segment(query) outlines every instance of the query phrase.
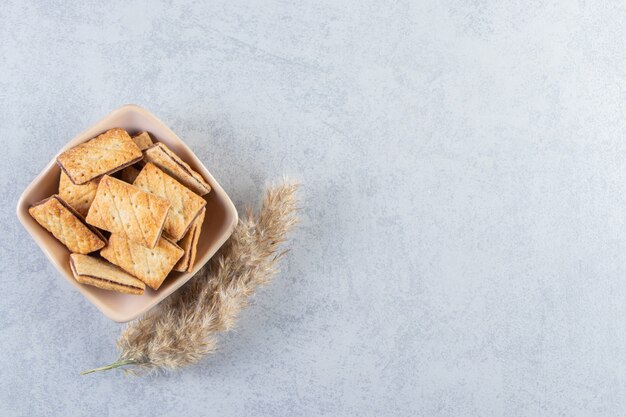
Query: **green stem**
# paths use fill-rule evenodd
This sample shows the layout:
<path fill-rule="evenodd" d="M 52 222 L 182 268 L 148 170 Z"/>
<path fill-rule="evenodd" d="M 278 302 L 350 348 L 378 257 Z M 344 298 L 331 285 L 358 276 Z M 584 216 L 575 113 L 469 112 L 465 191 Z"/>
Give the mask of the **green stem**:
<path fill-rule="evenodd" d="M 131 359 L 127 360 L 117 361 L 111 364 L 104 366 L 84 371 L 80 373 L 80 375 L 84 375 L 100 371 L 104 371 L 109 370 L 128 365 L 133 365 L 137 363 L 137 362 Z"/>

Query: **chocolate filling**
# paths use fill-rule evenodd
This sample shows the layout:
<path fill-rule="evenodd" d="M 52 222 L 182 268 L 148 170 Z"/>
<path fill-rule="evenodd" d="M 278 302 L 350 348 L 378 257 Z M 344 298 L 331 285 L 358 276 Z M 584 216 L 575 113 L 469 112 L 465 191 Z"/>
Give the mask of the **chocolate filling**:
<path fill-rule="evenodd" d="M 143 290 L 143 288 L 130 285 L 126 284 L 124 284 L 98 277 L 92 275 L 78 274 L 81 276 L 87 277 L 101 281 L 107 282 L 118 286 L 121 286 L 133 289 Z"/>

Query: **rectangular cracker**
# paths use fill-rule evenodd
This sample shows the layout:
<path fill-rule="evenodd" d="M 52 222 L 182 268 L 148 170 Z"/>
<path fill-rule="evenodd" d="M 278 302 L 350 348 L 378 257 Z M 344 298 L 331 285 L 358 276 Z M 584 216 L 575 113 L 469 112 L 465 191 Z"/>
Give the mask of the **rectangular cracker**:
<path fill-rule="evenodd" d="M 98 178 L 90 181 L 82 185 L 77 185 L 72 182 L 64 171 L 61 171 L 59 186 L 59 196 L 80 214 L 84 217 L 86 216 L 89 208 L 95 196 L 100 179 Z"/>
<path fill-rule="evenodd" d="M 99 136 L 66 151 L 57 157 L 57 163 L 74 184 L 81 185 L 95 178 L 112 173 L 141 160 L 143 156 L 141 151 L 124 129 L 115 128 L 107 131 Z"/>
<path fill-rule="evenodd" d="M 106 247 L 100 251 L 101 256 L 123 269 L 127 272 L 141 280 L 154 290 L 158 289 L 174 266 L 183 254 L 183 250 L 177 245 L 166 238 L 160 238 L 155 247 L 151 249 L 128 240 L 118 234 L 112 234 Z"/>
<path fill-rule="evenodd" d="M 170 208 L 170 203 L 164 199 L 139 189 L 118 179 L 106 175 L 101 180 L 94 199 L 86 217 L 87 223 L 110 232 L 120 234 L 128 239 L 140 244 L 151 248 L 155 246 L 163 228 Z"/>
<path fill-rule="evenodd" d="M 142 281 L 136 278 L 114 265 L 100 258 L 96 258 L 91 256 L 74 253 L 70 255 L 70 266 L 76 281 L 82 284 L 91 285 L 106 290 L 110 290 L 133 295 L 140 295 L 144 293 L 145 285 Z"/>
<path fill-rule="evenodd" d="M 193 268 L 197 250 L 197 245 L 199 238 L 206 211 L 207 208 L 203 209 L 185 235 L 178 243 L 179 245 L 185 252 L 173 269 L 177 271 L 186 272 L 184 271 L 190 272 Z"/>
<path fill-rule="evenodd" d="M 146 162 L 151 162 L 191 190 L 201 196 L 208 194 L 211 190 L 211 187 L 206 180 L 173 152 L 163 143 L 158 142 L 153 145 L 144 151 L 144 158 Z"/>
<path fill-rule="evenodd" d="M 135 166 L 129 166 L 120 171 L 119 175 L 119 179 L 130 184 L 132 184 L 138 175 L 140 171 L 139 169 L 135 168 Z"/>
<path fill-rule="evenodd" d="M 151 138 L 149 133 L 144 131 L 139 134 L 132 137 L 133 142 L 139 147 L 142 151 L 153 145 L 153 142 Z"/>
<path fill-rule="evenodd" d="M 152 163 L 147 163 L 132 184 L 140 189 L 165 199 L 170 202 L 171 206 L 170 210 L 167 216 L 163 230 L 169 237 L 176 241 L 180 240 L 185 234 L 192 223 L 206 204 L 205 200 L 165 173 Z"/>
<path fill-rule="evenodd" d="M 81 254 L 85 254 L 96 251 L 105 246 L 106 240 L 99 231 L 87 225 L 82 217 L 56 194 L 46 199 L 35 204 L 29 208 L 30 215 L 43 227 L 51 233 L 72 252 Z"/>

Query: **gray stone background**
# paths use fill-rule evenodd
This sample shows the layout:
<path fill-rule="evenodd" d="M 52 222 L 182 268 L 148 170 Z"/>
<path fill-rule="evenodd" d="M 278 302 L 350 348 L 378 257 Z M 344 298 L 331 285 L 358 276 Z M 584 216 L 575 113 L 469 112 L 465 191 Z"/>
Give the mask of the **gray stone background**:
<path fill-rule="evenodd" d="M 626 257 L 626 104 L 625 6 L 623 2 L 467 1 L 199 1 L 81 2 L 8 0 L 0 8 L 0 192 L 0 416 L 147 416 L 239 415 L 608 416 L 626 415 L 625 377 Z M 120 326 L 105 318 L 62 279 L 18 223 L 13 210 L 21 192 L 66 141 L 110 111 L 125 103 L 136 103 L 156 113 L 192 147 L 240 208 L 257 202 L 266 183 L 287 174 L 304 182 L 302 224 L 292 237 L 290 253 L 276 282 L 258 293 L 234 332 L 221 338 L 219 352 L 197 366 L 168 375 L 138 380 L 116 372 L 80 377 L 78 371 L 113 361 Z"/>

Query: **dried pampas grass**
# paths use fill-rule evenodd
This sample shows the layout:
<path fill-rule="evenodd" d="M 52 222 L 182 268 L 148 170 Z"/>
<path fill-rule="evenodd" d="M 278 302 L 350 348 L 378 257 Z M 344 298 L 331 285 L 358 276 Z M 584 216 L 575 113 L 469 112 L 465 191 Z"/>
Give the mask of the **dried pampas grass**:
<path fill-rule="evenodd" d="M 153 371 L 177 369 L 198 362 L 202 357 L 215 351 L 217 333 L 230 330 L 234 325 L 238 315 L 258 286 L 268 283 L 277 271 L 278 262 L 286 252 L 279 249 L 287 234 L 297 222 L 296 192 L 298 185 L 291 183 L 270 186 L 265 193 L 259 215 L 255 216 L 249 208 L 244 219 L 240 221 L 230 239 L 215 257 L 196 274 L 188 284 L 142 318 L 132 323 L 123 331 L 117 344 L 121 353 L 117 361 L 109 365 L 83 372 L 82 374 L 128 366 L 125 370 L 130 373 L 139 374 Z"/>

